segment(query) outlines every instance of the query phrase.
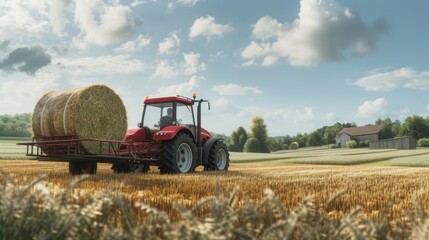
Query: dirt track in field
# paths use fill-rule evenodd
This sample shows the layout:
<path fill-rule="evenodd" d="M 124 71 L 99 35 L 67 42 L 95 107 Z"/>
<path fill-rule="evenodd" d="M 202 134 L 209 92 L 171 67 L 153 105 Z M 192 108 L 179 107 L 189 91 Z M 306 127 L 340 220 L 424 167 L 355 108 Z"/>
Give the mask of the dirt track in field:
<path fill-rule="evenodd" d="M 291 209 L 301 202 L 305 197 L 310 197 L 318 204 L 326 204 L 336 192 L 345 191 L 344 195 L 328 206 L 328 210 L 335 216 L 342 216 L 352 208 L 358 205 L 363 207 L 365 213 L 372 217 L 377 218 L 382 210 L 388 206 L 389 210 L 393 215 L 399 217 L 401 209 L 411 209 L 414 203 L 420 196 L 426 207 L 429 207 L 428 191 L 429 187 L 429 169 L 425 168 L 396 167 L 356 166 L 302 165 L 271 162 L 252 164 L 231 164 L 229 173 L 204 172 L 198 167 L 196 173 L 183 175 L 160 175 L 156 168 L 152 166 L 150 174 L 113 174 L 108 164 L 98 164 L 98 174 L 83 181 L 76 191 L 91 193 L 106 190 L 122 195 L 132 201 L 142 201 L 174 215 L 172 208 L 174 201 L 190 207 L 196 204 L 201 198 L 211 195 L 215 195 L 218 189 L 227 196 L 237 186 L 241 187 L 237 204 L 242 204 L 247 200 L 258 203 L 262 199 L 264 190 L 269 187 L 282 202 L 285 207 Z M 64 188 L 75 177 L 68 175 L 68 163 L 59 163 L 18 160 L 0 160 L 0 169 L 14 177 L 19 184 L 26 183 L 41 175 L 47 175 L 45 181 L 47 185 L 53 188 Z"/>

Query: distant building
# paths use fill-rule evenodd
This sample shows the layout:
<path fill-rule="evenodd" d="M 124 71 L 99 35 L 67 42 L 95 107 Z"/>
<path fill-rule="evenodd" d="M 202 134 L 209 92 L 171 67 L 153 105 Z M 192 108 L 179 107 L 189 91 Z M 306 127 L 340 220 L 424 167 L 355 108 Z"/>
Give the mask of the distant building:
<path fill-rule="evenodd" d="M 355 140 L 356 142 L 367 141 L 374 141 L 379 140 L 379 133 L 384 125 L 368 125 L 370 126 L 356 127 L 344 128 L 339 132 L 337 133 L 336 138 L 336 144 L 337 148 L 344 148 L 346 147 L 346 143 L 351 140 Z"/>

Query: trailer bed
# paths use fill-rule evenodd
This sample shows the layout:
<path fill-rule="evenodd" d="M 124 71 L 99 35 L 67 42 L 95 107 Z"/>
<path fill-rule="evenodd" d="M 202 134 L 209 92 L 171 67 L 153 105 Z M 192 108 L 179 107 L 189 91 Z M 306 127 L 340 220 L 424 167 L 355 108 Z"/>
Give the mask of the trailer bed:
<path fill-rule="evenodd" d="M 141 153 L 143 146 L 137 143 L 100 139 L 87 138 L 81 139 L 76 135 L 60 135 L 56 136 L 51 136 L 33 137 L 32 142 L 27 142 L 17 143 L 17 145 L 22 145 L 26 146 L 26 156 L 34 157 L 34 160 L 45 161 L 57 161 L 61 162 L 84 161 L 90 161 L 104 163 L 127 163 L 140 164 L 158 161 L 154 158 L 144 158 Z M 86 152 L 82 145 L 83 142 L 93 142 L 99 144 L 99 148 L 97 153 L 90 153 Z"/>

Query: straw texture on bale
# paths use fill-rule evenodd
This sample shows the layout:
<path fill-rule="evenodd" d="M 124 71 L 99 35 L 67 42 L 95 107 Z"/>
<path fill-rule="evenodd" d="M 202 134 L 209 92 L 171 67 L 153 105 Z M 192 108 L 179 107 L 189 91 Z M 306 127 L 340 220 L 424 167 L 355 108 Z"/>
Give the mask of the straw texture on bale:
<path fill-rule="evenodd" d="M 127 122 L 126 109 L 121 99 L 113 90 L 106 86 L 102 85 L 93 85 L 85 88 L 61 91 L 52 91 L 45 94 L 37 103 L 33 112 L 32 121 L 33 137 L 63 135 L 77 135 L 79 139 L 89 138 L 115 140 L 123 141 L 127 128 Z M 100 144 L 95 142 L 90 142 L 82 141 L 82 147 L 89 153 L 95 154 L 100 153 Z M 106 153 L 107 147 L 107 143 L 104 147 L 102 153 Z"/>

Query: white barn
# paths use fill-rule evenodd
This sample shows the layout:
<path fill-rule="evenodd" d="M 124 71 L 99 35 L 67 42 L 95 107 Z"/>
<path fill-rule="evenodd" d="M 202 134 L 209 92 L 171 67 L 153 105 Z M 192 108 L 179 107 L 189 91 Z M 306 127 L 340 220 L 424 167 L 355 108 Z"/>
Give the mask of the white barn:
<path fill-rule="evenodd" d="M 337 133 L 336 138 L 336 147 L 339 148 L 345 148 L 348 141 L 353 140 L 357 142 L 366 141 L 374 141 L 379 140 L 379 133 L 384 125 L 370 125 L 368 126 L 358 127 L 344 128 L 339 132 Z"/>

